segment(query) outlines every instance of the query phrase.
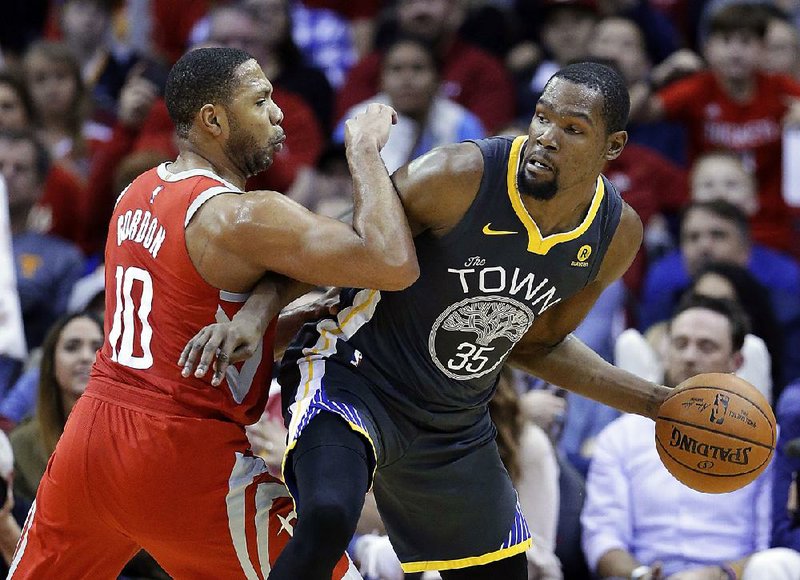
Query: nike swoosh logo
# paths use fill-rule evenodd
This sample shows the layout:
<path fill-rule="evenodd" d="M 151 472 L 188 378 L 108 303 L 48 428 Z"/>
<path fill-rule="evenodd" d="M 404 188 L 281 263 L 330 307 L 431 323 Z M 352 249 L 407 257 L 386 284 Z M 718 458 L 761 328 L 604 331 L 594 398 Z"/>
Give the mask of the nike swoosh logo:
<path fill-rule="evenodd" d="M 491 221 L 484 226 L 482 230 L 483 234 L 488 235 L 511 235 L 518 234 L 518 231 L 499 230 L 495 230 L 491 229 Z"/>

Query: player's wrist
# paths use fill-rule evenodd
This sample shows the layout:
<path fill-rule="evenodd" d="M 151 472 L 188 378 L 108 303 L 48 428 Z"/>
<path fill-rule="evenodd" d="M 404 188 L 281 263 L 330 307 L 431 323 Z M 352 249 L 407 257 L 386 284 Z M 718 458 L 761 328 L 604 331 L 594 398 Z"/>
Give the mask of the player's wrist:
<path fill-rule="evenodd" d="M 737 580 L 738 578 L 735 569 L 726 563 L 723 563 L 718 566 L 721 572 L 720 580 Z"/>

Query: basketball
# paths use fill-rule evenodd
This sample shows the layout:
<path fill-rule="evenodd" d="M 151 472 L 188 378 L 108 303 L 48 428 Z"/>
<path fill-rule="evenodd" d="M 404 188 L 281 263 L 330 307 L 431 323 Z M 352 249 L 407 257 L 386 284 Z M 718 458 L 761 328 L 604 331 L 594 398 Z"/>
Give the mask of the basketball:
<path fill-rule="evenodd" d="M 722 493 L 734 491 L 751 482 L 766 469 L 773 455 L 776 443 L 776 421 L 769 403 L 755 387 L 732 374 L 716 373 L 704 373 L 693 377 L 679 384 L 659 408 L 656 424 L 656 444 L 658 453 L 664 465 L 674 477 L 692 489 L 707 493 Z"/>

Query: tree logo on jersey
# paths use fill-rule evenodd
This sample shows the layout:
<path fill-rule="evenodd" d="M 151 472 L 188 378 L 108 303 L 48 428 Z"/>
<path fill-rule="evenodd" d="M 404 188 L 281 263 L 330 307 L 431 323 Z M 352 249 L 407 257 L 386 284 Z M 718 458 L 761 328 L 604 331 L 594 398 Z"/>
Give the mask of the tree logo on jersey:
<path fill-rule="evenodd" d="M 470 298 L 452 305 L 440 315 L 434 323 L 429 338 L 429 351 L 435 364 L 448 377 L 459 380 L 473 379 L 490 373 L 504 360 L 513 345 L 521 339 L 534 321 L 534 313 L 521 302 L 505 297 L 495 296 Z"/>

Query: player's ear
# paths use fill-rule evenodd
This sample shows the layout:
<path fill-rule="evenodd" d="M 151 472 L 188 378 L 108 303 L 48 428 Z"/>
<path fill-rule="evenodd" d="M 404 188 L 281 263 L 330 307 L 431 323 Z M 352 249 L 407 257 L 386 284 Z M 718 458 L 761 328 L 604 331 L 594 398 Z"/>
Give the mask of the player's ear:
<path fill-rule="evenodd" d="M 628 136 L 627 132 L 623 130 L 624 131 L 617 131 L 613 133 L 607 138 L 606 143 L 605 159 L 609 161 L 617 158 L 621 153 L 628 140 Z"/>
<path fill-rule="evenodd" d="M 224 111 L 220 108 L 216 107 L 212 104 L 206 104 L 200 109 L 199 116 L 201 128 L 216 137 L 223 133 L 223 126 L 226 121 Z"/>

